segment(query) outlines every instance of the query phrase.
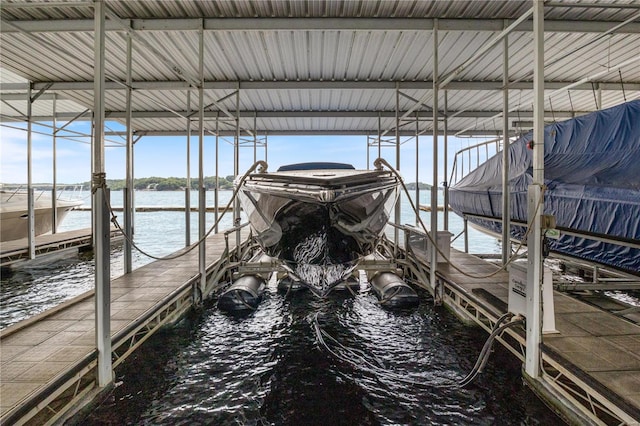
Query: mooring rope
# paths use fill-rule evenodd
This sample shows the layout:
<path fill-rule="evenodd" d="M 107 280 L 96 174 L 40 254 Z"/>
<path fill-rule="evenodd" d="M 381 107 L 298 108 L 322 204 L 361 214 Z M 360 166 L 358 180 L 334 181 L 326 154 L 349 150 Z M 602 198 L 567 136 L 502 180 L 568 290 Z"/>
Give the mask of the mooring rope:
<path fill-rule="evenodd" d="M 404 192 L 407 196 L 409 202 L 413 211 L 416 215 L 418 221 L 434 248 L 445 260 L 452 268 L 464 275 L 471 278 L 481 279 L 493 277 L 502 271 L 506 271 L 507 266 L 520 257 L 518 251 L 524 246 L 524 242 L 533 228 L 533 221 L 544 198 L 544 193 L 546 188 L 543 184 L 540 190 L 542 190 L 540 198 L 536 204 L 533 216 L 527 225 L 527 229 L 514 253 L 504 265 L 499 266 L 497 270 L 487 275 L 476 275 L 467 273 L 454 264 L 451 260 L 438 246 L 434 238 L 428 231 L 421 217 L 401 176 L 398 171 L 393 168 L 384 158 L 379 158 L 374 161 L 374 166 L 381 171 L 383 165 L 390 169 L 390 171 L 396 175 L 400 182 Z"/>
<path fill-rule="evenodd" d="M 475 380 L 480 373 L 482 373 L 489 359 L 494 341 L 498 337 L 507 329 L 523 324 L 526 320 L 521 316 L 508 312 L 500 316 L 492 328 L 492 331 L 484 345 L 472 370 L 461 380 L 457 382 L 451 380 L 447 383 L 425 383 L 412 380 L 398 374 L 389 371 L 382 361 L 374 357 L 375 364 L 368 360 L 372 355 L 359 350 L 346 347 L 326 331 L 321 328 L 318 319 L 319 313 L 316 313 L 313 318 L 313 326 L 315 333 L 317 342 L 336 358 L 357 368 L 361 367 L 365 365 L 370 368 L 373 373 L 377 373 L 384 372 L 385 376 L 389 378 L 397 381 L 414 385 L 424 385 L 442 388 L 462 388 L 468 385 Z M 340 353 L 329 346 L 327 339 L 335 344 L 338 348 L 346 353 L 346 355 Z M 506 320 L 510 321 L 503 325 Z"/>
<path fill-rule="evenodd" d="M 504 330 L 524 323 L 525 319 L 520 316 L 514 316 L 510 313 L 506 313 L 495 324 L 489 337 L 485 343 L 477 360 L 471 372 L 461 381 L 456 385 L 459 387 L 464 387 L 471 383 L 483 370 L 487 363 L 490 355 L 490 350 L 495 340 Z M 499 325 L 509 316 L 511 316 L 511 321 L 503 325 Z"/>
<path fill-rule="evenodd" d="M 189 246 L 187 250 L 177 254 L 160 257 L 150 254 L 138 246 L 133 240 L 133 238 L 124 231 L 118 221 L 110 202 L 109 197 L 104 197 L 111 215 L 111 221 L 129 243 L 134 248 L 144 255 L 155 260 L 170 260 L 179 258 L 189 253 L 205 241 L 221 221 L 227 211 L 229 211 L 232 204 L 235 200 L 242 184 L 254 170 L 258 169 L 259 174 L 266 172 L 268 165 L 265 161 L 261 160 L 254 163 L 241 178 L 233 192 L 231 198 L 224 209 L 222 213 L 215 222 L 203 236 L 196 242 Z M 104 173 L 97 173 L 93 175 L 92 188 L 92 195 L 99 189 L 107 190 L 106 181 Z"/>

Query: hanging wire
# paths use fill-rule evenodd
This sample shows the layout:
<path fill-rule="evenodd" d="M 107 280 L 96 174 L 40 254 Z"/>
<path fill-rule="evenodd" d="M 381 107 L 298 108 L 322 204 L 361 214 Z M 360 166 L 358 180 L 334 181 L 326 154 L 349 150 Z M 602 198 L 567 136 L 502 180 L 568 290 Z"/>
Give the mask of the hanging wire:
<path fill-rule="evenodd" d="M 575 112 L 574 109 L 570 92 L 570 90 L 567 91 L 568 95 L 568 98 L 570 103 L 570 107 L 572 112 L 572 115 L 575 116 Z"/>
<path fill-rule="evenodd" d="M 557 122 L 555 116 L 553 107 L 551 97 L 549 97 L 550 110 L 552 114 L 552 118 L 554 123 L 556 123 Z"/>
<path fill-rule="evenodd" d="M 516 111 L 517 112 L 518 120 L 518 132 L 521 137 L 523 134 L 522 121 L 520 113 L 520 107 L 522 104 L 522 90 L 519 91 L 519 96 L 518 107 Z"/>
<path fill-rule="evenodd" d="M 347 347 L 320 327 L 319 318 L 319 312 L 314 315 L 312 322 L 317 342 L 337 359 L 358 368 L 365 366 L 373 373 L 397 381 L 414 385 L 424 385 L 441 388 L 463 388 L 473 382 L 483 371 L 489 359 L 494 341 L 500 337 L 506 329 L 524 324 L 525 319 L 521 316 L 508 312 L 498 318 L 472 369 L 464 378 L 457 383 L 447 378 L 446 382 L 431 383 L 419 382 L 409 379 L 405 376 L 389 371 L 382 361 L 371 354 L 360 350 Z"/>
<path fill-rule="evenodd" d="M 505 264 L 500 266 L 493 272 L 489 274 L 480 276 L 468 273 L 463 270 L 452 262 L 448 255 L 441 250 L 434 238 L 428 231 L 420 215 L 416 215 L 422 229 L 431 243 L 433 247 L 451 267 L 463 275 L 472 278 L 483 279 L 492 277 L 505 270 L 514 261 L 521 256 L 516 254 L 509 258 Z M 413 212 L 416 213 L 417 209 L 399 172 L 395 169 L 383 158 L 379 158 L 375 160 L 374 165 L 377 169 L 381 169 L 384 164 L 398 179 L 407 197 Z M 544 199 L 544 193 L 547 187 L 541 184 L 541 196 L 536 205 L 532 216 L 530 220 L 527 224 L 527 229 L 515 251 L 517 253 L 523 248 L 528 236 L 533 229 L 533 222 L 537 214 Z"/>
<path fill-rule="evenodd" d="M 129 243 L 142 254 L 154 260 L 168 260 L 180 258 L 193 250 L 205 241 L 210 235 L 223 218 L 226 212 L 230 210 L 232 204 L 235 200 L 242 184 L 254 170 L 259 169 L 259 173 L 265 172 L 268 167 L 266 161 L 261 160 L 254 163 L 241 178 L 233 192 L 231 198 L 221 214 L 215 222 L 203 236 L 196 242 L 183 252 L 177 254 L 161 257 L 152 255 L 142 249 L 134 242 L 132 237 L 125 232 L 119 223 L 110 202 L 109 197 L 104 197 L 111 216 L 111 221 Z M 98 183 L 92 187 L 92 193 L 101 188 L 106 191 L 106 179 L 98 179 Z M 96 179 L 94 175 L 94 180 Z"/>
<path fill-rule="evenodd" d="M 626 93 L 625 94 L 624 84 L 621 71 L 622 70 L 618 69 L 619 73 L 620 80 L 623 96 L 625 102 L 627 102 Z"/>
<path fill-rule="evenodd" d="M 482 373 L 491 353 L 491 348 L 496 338 L 498 337 L 507 329 L 524 323 L 525 319 L 520 316 L 513 316 L 512 313 L 508 312 L 501 316 L 495 324 L 489 337 L 485 343 L 477 360 L 476 363 L 471 371 L 462 381 L 457 384 L 458 387 L 464 387 L 471 383 L 480 373 Z M 510 321 L 503 325 L 500 324 L 509 318 Z"/>
<path fill-rule="evenodd" d="M 597 111 L 598 110 L 600 109 L 598 105 L 597 97 L 596 95 L 595 86 L 593 82 L 591 82 L 593 97 L 594 95 L 594 100 Z"/>

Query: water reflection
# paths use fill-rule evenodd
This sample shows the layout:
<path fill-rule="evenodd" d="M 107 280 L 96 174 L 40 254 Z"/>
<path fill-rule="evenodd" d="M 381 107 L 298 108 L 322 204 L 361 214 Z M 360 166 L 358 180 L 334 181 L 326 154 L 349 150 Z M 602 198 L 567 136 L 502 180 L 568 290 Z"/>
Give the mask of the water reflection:
<path fill-rule="evenodd" d="M 252 424 L 297 425 L 458 424 L 557 424 L 558 420 L 522 384 L 519 362 L 503 349 L 498 347 L 478 381 L 465 390 L 448 386 L 465 376 L 475 361 L 487 335 L 476 328 L 464 326 L 446 310 L 433 307 L 429 298 L 423 294 L 420 307 L 412 311 L 391 312 L 382 309 L 372 294 L 348 295 L 335 294 L 323 301 L 307 292 L 291 293 L 287 299 L 270 286 L 258 310 L 245 316 L 230 316 L 215 310 L 214 305 L 153 337 L 117 371 L 117 381 L 121 382 L 105 403 L 81 422 L 94 424 Z M 321 327 L 347 349 L 366 356 L 369 362 L 335 357 L 317 341 L 313 323 L 316 313 Z"/>

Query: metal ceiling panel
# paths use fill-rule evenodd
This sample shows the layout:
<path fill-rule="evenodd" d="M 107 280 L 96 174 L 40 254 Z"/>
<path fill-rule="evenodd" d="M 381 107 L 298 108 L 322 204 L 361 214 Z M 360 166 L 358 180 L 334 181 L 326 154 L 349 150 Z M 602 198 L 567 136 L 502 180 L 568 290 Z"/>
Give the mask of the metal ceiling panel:
<path fill-rule="evenodd" d="M 149 19 L 157 17 L 182 18 L 189 17 L 219 17 L 223 18 L 244 17 L 397 17 L 422 18 L 427 17 L 452 18 L 484 18 L 513 19 L 521 15 L 532 6 L 529 0 L 463 1 L 417 0 L 410 1 L 380 0 L 371 0 L 360 2 L 349 0 L 331 0 L 306 2 L 295 0 L 276 0 L 272 1 L 252 0 L 219 1 L 179 0 L 147 1 L 134 2 L 126 0 L 106 0 L 107 6 L 122 18 L 136 18 Z M 593 20 L 625 20 L 638 9 L 636 0 L 598 0 L 599 7 L 593 7 L 594 2 L 584 2 L 580 0 L 546 1 L 545 13 L 548 19 Z M 91 18 L 92 8 L 82 3 L 77 7 L 68 6 L 68 2 L 58 5 L 53 1 L 6 0 L 3 5 L 3 15 L 9 20 L 52 19 L 70 19 Z M 614 9 L 615 4 L 623 7 Z"/>
<path fill-rule="evenodd" d="M 146 87 L 134 91 L 133 108 L 135 112 L 158 113 L 162 118 L 136 118 L 133 125 L 140 131 L 180 131 L 186 127 L 186 118 L 166 118 L 165 111 L 183 113 L 187 108 L 187 85 L 192 85 L 191 110 L 197 109 L 199 21 L 189 22 L 189 30 L 175 30 L 185 22 L 177 18 L 224 18 L 223 23 L 238 18 L 260 18 L 268 24 L 259 30 L 234 28 L 227 30 L 211 28 L 204 31 L 204 79 L 208 82 L 228 82 L 227 89 L 204 90 L 208 112 L 220 106 L 232 113 L 236 108 L 236 96 L 229 96 L 241 82 L 264 83 L 264 89 L 257 84 L 240 91 L 239 103 L 241 111 L 282 112 L 283 117 L 257 118 L 261 131 L 370 131 L 379 127 L 375 111 L 395 111 L 395 83 L 428 82 L 433 79 L 433 31 L 412 27 L 413 18 L 439 18 L 443 24 L 439 32 L 439 78 L 457 69 L 496 35 L 506 20 L 514 20 L 531 7 L 531 1 L 407 1 L 375 0 L 363 2 L 328 0 L 321 2 L 243 0 L 228 2 L 186 0 L 132 2 L 121 0 L 107 0 L 110 15 L 125 19 L 160 19 L 164 29 L 133 31 L 133 80 Z M 593 21 L 609 21 L 608 28 L 615 28 L 621 21 L 640 16 L 640 7 L 632 0 L 607 0 L 597 4 L 570 0 L 546 2 L 546 19 L 576 20 L 577 33 L 548 31 L 545 35 L 546 53 L 545 78 L 559 87 L 559 82 L 594 81 L 593 90 L 546 90 L 547 109 L 560 112 L 595 110 L 594 98 L 605 107 L 640 95 L 640 33 L 608 34 L 581 31 Z M 26 30 L 14 32 L 0 31 L 0 66 L 34 82 L 90 83 L 93 78 L 93 33 L 91 25 L 81 31 L 65 31 L 64 25 L 52 25 L 61 31 Z M 449 121 L 450 129 L 488 131 L 501 129 L 500 119 L 487 119 L 484 113 L 502 109 L 503 45 L 501 41 L 456 76 L 453 83 L 496 83 L 495 90 L 448 90 L 449 111 L 465 112 L 478 111 L 478 117 L 454 116 Z M 39 1 L 7 0 L 0 11 L 4 28 L 19 28 L 43 21 L 77 23 L 76 19 L 92 20 L 92 8 L 83 3 L 78 7 Z M 107 19 L 118 30 L 106 32 L 106 80 L 122 88 L 126 77 L 127 20 L 118 23 Z M 531 34 L 520 30 L 509 35 L 509 80 L 531 84 L 532 60 Z M 55 90 L 59 96 L 78 102 L 78 111 L 93 107 L 93 95 L 89 87 L 78 90 Z M 510 90 L 509 107 L 519 111 L 531 110 L 531 88 Z M 105 104 L 107 111 L 122 115 L 125 108 L 125 90 L 107 90 Z M 493 31 L 487 31 L 479 24 L 468 30 L 446 30 L 447 26 L 462 19 L 490 20 Z M 391 83 L 391 87 L 323 88 L 322 82 L 356 82 Z M 429 82 L 424 89 L 401 90 L 429 107 L 433 102 Z M 312 29 L 303 28 L 306 21 L 269 21 L 273 18 L 329 18 L 326 28 L 316 23 Z M 315 87 L 276 89 L 268 87 L 270 82 L 319 82 Z M 353 111 L 353 117 L 303 116 L 306 112 Z M 401 111 L 412 108 L 416 103 L 403 95 L 400 102 Z M 398 27 L 386 26 L 377 30 L 371 22 L 396 23 Z M 364 30 L 357 29 L 362 18 L 374 18 Z M 159 90 L 162 82 L 170 83 L 174 90 Z M 383 117 L 384 126 L 394 126 L 393 118 Z M 253 118 L 242 117 L 242 123 L 253 126 Z M 606 90 L 598 90 L 598 84 L 612 83 Z M 45 115 L 46 102 L 36 107 Z M 336 27 L 334 18 L 346 18 Z M 433 21 L 420 21 L 421 25 L 432 25 Z M 292 22 L 291 31 L 283 22 Z M 279 29 L 269 30 L 270 23 Z M 14 80 L 2 78 L 4 84 Z"/>

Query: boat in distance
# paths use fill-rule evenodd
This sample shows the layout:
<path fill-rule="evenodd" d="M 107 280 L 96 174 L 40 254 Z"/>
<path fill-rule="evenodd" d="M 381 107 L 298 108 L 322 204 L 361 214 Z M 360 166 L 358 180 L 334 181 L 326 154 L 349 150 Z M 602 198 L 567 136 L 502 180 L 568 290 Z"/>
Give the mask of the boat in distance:
<path fill-rule="evenodd" d="M 549 250 L 566 256 L 582 259 L 640 275 L 640 99 L 568 120 L 547 125 L 544 130 L 544 214 L 555 216 L 559 239 L 548 239 Z M 449 203 L 454 211 L 480 227 L 499 234 L 501 230 L 502 204 L 502 153 L 500 152 L 472 171 L 450 189 Z M 533 157 L 531 146 L 533 136 L 530 132 L 509 145 L 509 173 L 510 217 L 513 222 L 527 223 L 527 188 L 533 181 L 532 165 Z M 511 237 L 521 241 L 525 231 L 524 225 L 511 225 Z"/>
<path fill-rule="evenodd" d="M 4 242 L 16 240 L 28 237 L 28 192 L 19 189 L 13 190 L 0 189 L 0 241 Z M 34 227 L 36 236 L 51 232 L 53 226 L 52 199 L 48 191 L 44 191 L 34 197 L 34 210 L 35 222 Z M 81 200 L 71 200 L 58 198 L 56 202 L 57 220 L 59 225 L 69 212 L 83 203 Z"/>
<path fill-rule="evenodd" d="M 352 273 L 361 259 L 375 251 L 399 194 L 400 179 L 391 172 L 383 170 L 357 170 L 351 165 L 339 163 L 301 163 L 281 167 L 275 172 L 252 173 L 239 185 L 238 196 L 241 204 L 248 217 L 252 232 L 261 248 L 267 255 L 279 259 L 288 273 L 308 287 L 317 295 L 323 297 Z"/>

